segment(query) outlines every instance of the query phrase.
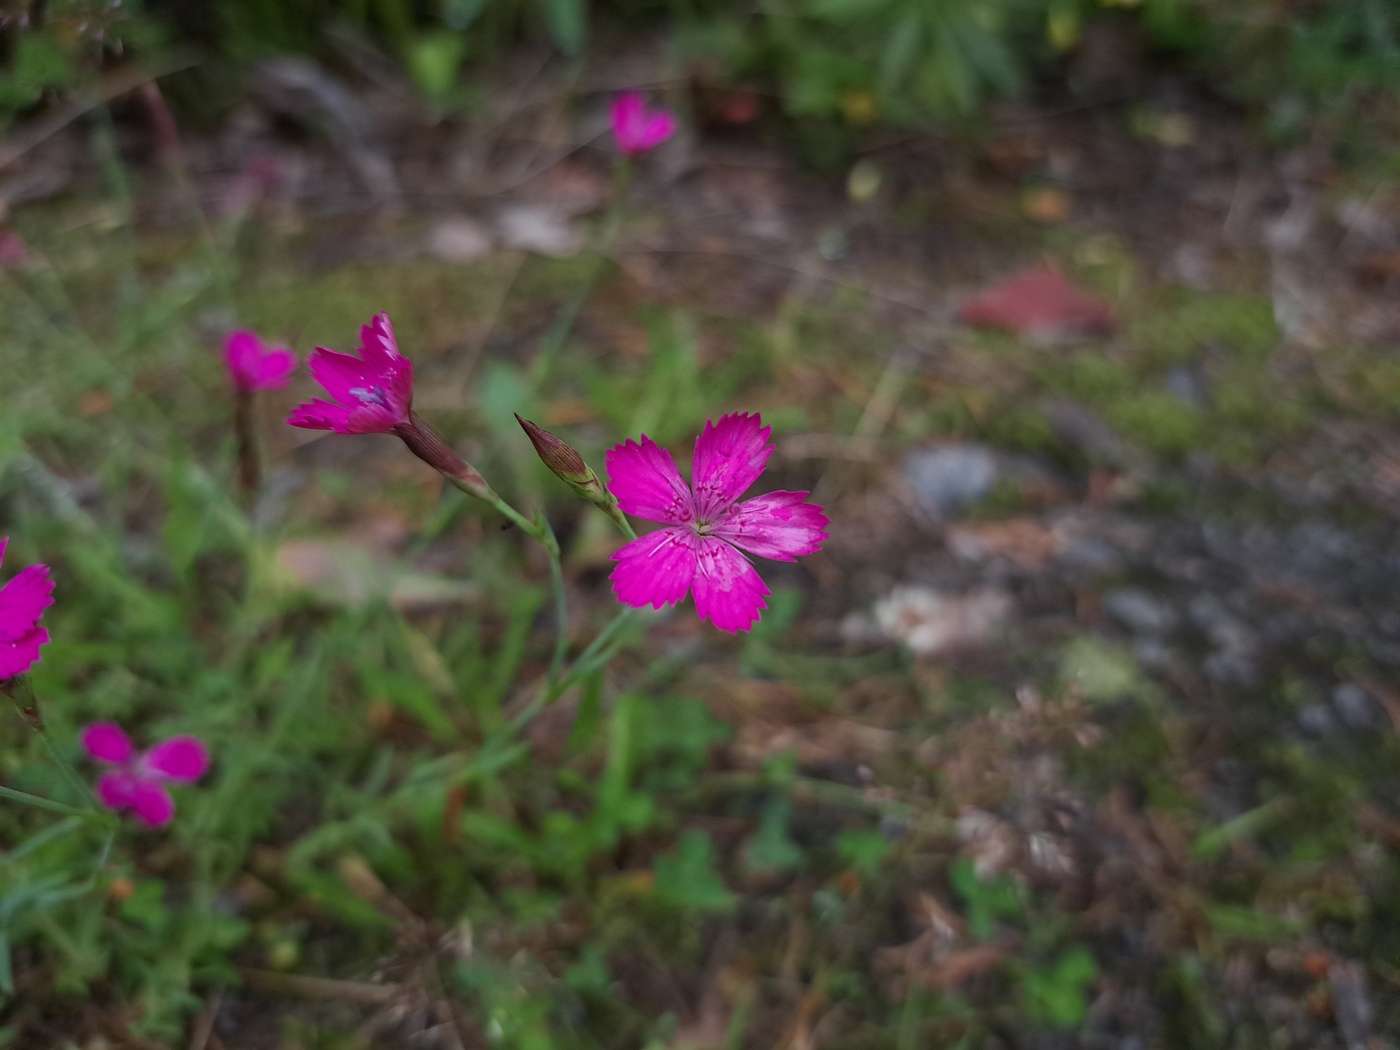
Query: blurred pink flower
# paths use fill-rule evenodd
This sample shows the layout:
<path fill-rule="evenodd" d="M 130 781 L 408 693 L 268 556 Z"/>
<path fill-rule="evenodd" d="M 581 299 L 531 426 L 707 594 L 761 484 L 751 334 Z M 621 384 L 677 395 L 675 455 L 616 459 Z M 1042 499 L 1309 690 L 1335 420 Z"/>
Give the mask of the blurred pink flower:
<path fill-rule="evenodd" d="M 116 723 L 104 722 L 88 726 L 81 734 L 80 743 L 90 757 L 113 768 L 99 777 L 95 791 L 103 807 L 119 812 L 130 810 L 138 821 L 149 827 L 160 827 L 172 820 L 175 810 L 174 803 L 164 785 L 168 783 L 188 784 L 200 779 L 208 769 L 210 761 L 207 749 L 200 739 L 187 735 L 174 737 L 138 754 L 125 732 Z"/>
<path fill-rule="evenodd" d="M 399 353 L 392 326 L 387 313 L 380 312 L 362 330 L 358 357 L 317 346 L 309 362 L 312 375 L 332 397 L 333 401 L 318 399 L 300 405 L 287 420 L 290 425 L 307 429 L 322 429 L 344 434 L 388 433 L 410 421 L 413 386 L 413 369 L 411 361 Z"/>
<path fill-rule="evenodd" d="M 0 590 L 0 682 L 25 673 L 40 659 L 39 648 L 50 640 L 47 630 L 39 625 L 44 610 L 53 603 L 52 594 L 54 587 L 47 565 L 37 564 L 24 568 Z M 8 537 L 0 538 L 0 562 L 8 544 Z"/>
<path fill-rule="evenodd" d="M 0 267 L 20 266 L 27 260 L 27 250 L 23 240 L 18 234 L 11 231 L 0 231 Z"/>
<path fill-rule="evenodd" d="M 286 347 L 266 345 L 256 333 L 246 330 L 235 330 L 226 337 L 224 348 L 225 362 L 235 389 L 246 393 L 285 386 L 297 365 L 297 356 Z"/>
<path fill-rule="evenodd" d="M 687 488 L 670 454 L 644 435 L 639 443 L 629 441 L 606 452 L 610 488 L 624 512 L 668 526 L 625 545 L 611 557 L 618 562 L 611 576 L 617 598 L 628 606 L 657 608 L 680 601 L 693 589 L 698 617 L 729 633 L 749 629 L 759 618 L 769 591 L 742 551 L 784 562 L 817 552 L 825 538 L 828 519 L 819 506 L 805 502 L 806 492 L 779 491 L 736 502 L 762 473 L 772 450 L 769 427 L 763 427 L 759 414 L 725 414 L 717 424 L 709 421 L 696 441 L 692 469 L 693 485 Z"/>
<path fill-rule="evenodd" d="M 614 101 L 611 111 L 612 130 L 618 145 L 624 154 L 630 156 L 651 150 L 672 136 L 677 128 L 676 118 L 670 111 L 663 108 L 649 110 L 641 94 L 633 91 L 621 93 Z"/>

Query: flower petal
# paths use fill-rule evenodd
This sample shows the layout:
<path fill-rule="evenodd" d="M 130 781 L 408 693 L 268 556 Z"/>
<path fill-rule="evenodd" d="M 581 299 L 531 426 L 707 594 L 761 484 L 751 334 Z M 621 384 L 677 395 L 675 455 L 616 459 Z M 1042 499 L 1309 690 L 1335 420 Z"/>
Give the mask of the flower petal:
<path fill-rule="evenodd" d="M 236 330 L 229 333 L 225 340 L 224 350 L 225 362 L 232 381 L 239 390 L 252 390 L 251 379 L 256 373 L 262 354 L 262 342 L 257 334 L 248 330 Z"/>
<path fill-rule="evenodd" d="M 697 612 L 701 620 L 710 620 L 716 628 L 732 633 L 749 629 L 766 606 L 764 599 L 770 592 L 754 568 L 738 550 L 718 538 L 708 537 L 700 540 L 697 550 L 698 566 L 693 581 L 693 593 Z"/>
<path fill-rule="evenodd" d="M 297 367 L 297 355 L 286 347 L 273 347 L 264 356 L 251 376 L 251 385 L 253 389 L 263 390 L 284 387 Z"/>
<path fill-rule="evenodd" d="M 611 575 L 615 594 L 621 602 L 636 608 L 647 606 L 658 608 L 683 600 L 691 585 L 698 565 L 694 547 L 695 535 L 685 528 L 665 528 L 630 542 L 610 556 L 618 563 Z"/>
<path fill-rule="evenodd" d="M 650 114 L 646 120 L 639 139 L 640 145 L 643 150 L 649 150 L 654 148 L 671 137 L 677 129 L 677 119 L 668 111 L 663 109 Z"/>
<path fill-rule="evenodd" d="M 192 735 L 183 735 L 172 738 L 154 746 L 143 755 L 140 764 L 142 770 L 159 777 L 179 782 L 189 783 L 198 780 L 208 769 L 210 760 L 207 748 L 202 741 Z"/>
<path fill-rule="evenodd" d="M 352 433 L 348 428 L 350 422 L 351 410 L 318 398 L 312 401 L 303 403 L 296 408 L 286 421 L 289 425 L 305 429 L 329 430 L 341 433 Z"/>
<path fill-rule="evenodd" d="M 752 554 L 781 561 L 793 561 L 796 557 L 815 553 L 827 537 L 825 530 L 829 520 L 820 506 L 805 502 L 807 492 L 777 491 L 758 496 L 737 505 L 712 525 L 711 533 Z"/>
<path fill-rule="evenodd" d="M 401 363 L 407 361 L 399 351 L 395 334 L 387 312 L 380 312 L 372 318 L 370 324 L 362 326 L 360 353 L 367 365 L 375 372 L 386 373 L 395 368 Z"/>
<path fill-rule="evenodd" d="M 152 828 L 160 827 L 168 823 L 174 817 L 175 807 L 172 798 L 163 786 L 156 781 L 133 776 L 128 804 L 138 821 Z"/>
<path fill-rule="evenodd" d="M 614 135 L 619 146 L 626 152 L 637 151 L 637 134 L 643 118 L 645 104 L 640 92 L 628 91 L 618 95 L 611 106 L 611 122 Z"/>
<path fill-rule="evenodd" d="M 0 589 L 0 642 L 15 641 L 31 632 L 41 618 L 44 609 L 53 604 L 52 593 L 55 586 L 49 575 L 49 568 L 41 563 L 25 568 Z"/>
<path fill-rule="evenodd" d="M 139 778 L 128 770 L 114 770 L 101 775 L 95 786 L 95 793 L 100 803 L 109 810 L 120 811 L 128 808 L 131 804 Z"/>
<path fill-rule="evenodd" d="M 27 634 L 11 642 L 0 641 L 0 680 L 11 678 L 28 672 L 40 659 L 39 648 L 51 640 L 48 631 L 41 627 L 36 627 Z"/>
<path fill-rule="evenodd" d="M 80 744 L 90 757 L 99 761 L 118 765 L 127 763 L 134 752 L 134 748 L 128 736 L 120 726 L 112 722 L 99 722 L 86 727 L 80 735 Z"/>
<path fill-rule="evenodd" d="M 709 421 L 696 441 L 692 473 L 697 518 L 710 522 L 741 496 L 761 475 L 772 452 L 770 441 L 771 428 L 763 426 L 759 414 L 738 413 L 723 416 L 717 424 Z"/>
<path fill-rule="evenodd" d="M 674 525 L 693 521 L 691 493 L 680 475 L 670 453 L 643 434 L 640 443 L 629 440 L 607 451 L 605 459 L 610 489 L 624 512 L 648 520 Z"/>
<path fill-rule="evenodd" d="M 313 377 L 339 404 L 352 409 L 363 403 L 366 397 L 371 397 L 376 386 L 382 387 L 383 383 L 378 370 L 368 367 L 367 363 L 356 356 L 335 351 L 322 347 L 317 347 L 309 360 L 309 368 Z M 380 397 L 387 400 L 387 395 L 381 391 Z"/>

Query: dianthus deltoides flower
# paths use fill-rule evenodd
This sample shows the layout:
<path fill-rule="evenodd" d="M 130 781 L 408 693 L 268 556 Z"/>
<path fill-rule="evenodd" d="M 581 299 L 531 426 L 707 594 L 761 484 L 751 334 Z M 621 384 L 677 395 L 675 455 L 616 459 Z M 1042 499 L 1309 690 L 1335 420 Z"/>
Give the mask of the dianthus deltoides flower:
<path fill-rule="evenodd" d="M 321 429 L 343 434 L 391 433 L 410 421 L 413 389 L 413 363 L 400 353 L 389 316 L 381 311 L 362 330 L 358 357 L 317 346 L 308 366 L 314 378 L 332 397 L 333 401 L 318 399 L 299 405 L 287 421 L 290 425 L 307 429 Z"/>
<path fill-rule="evenodd" d="M 242 393 L 250 393 L 260 390 L 273 389 L 285 386 L 297 365 L 296 355 L 286 347 L 266 345 L 256 333 L 248 330 L 235 330 L 226 337 L 224 348 L 225 365 L 235 389 Z"/>
<path fill-rule="evenodd" d="M 611 109 L 611 120 L 613 133 L 619 147 L 624 154 L 631 156 L 651 150 L 672 136 L 677 128 L 676 117 L 665 108 L 649 109 L 642 95 L 634 90 L 620 94 L 615 100 Z"/>
<path fill-rule="evenodd" d="M 26 673 L 40 658 L 40 647 L 49 641 L 49 633 L 40 624 L 43 611 L 53 603 L 52 594 L 54 587 L 47 565 L 37 564 L 24 568 L 0 590 L 0 682 Z M 0 539 L 0 563 L 8 544 L 8 536 Z"/>
<path fill-rule="evenodd" d="M 200 779 L 208 769 L 210 761 L 207 749 L 200 739 L 188 735 L 173 737 L 138 754 L 126 733 L 116 723 L 104 722 L 88 726 L 81 734 L 80 743 L 89 756 L 98 761 L 114 767 L 100 776 L 94 789 L 102 806 L 117 812 L 130 811 L 138 821 L 149 827 L 160 827 L 172 819 L 176 807 L 165 785 L 169 783 L 188 784 Z"/>
<path fill-rule="evenodd" d="M 298 428 L 327 430 L 342 434 L 392 433 L 401 438 L 412 452 L 465 491 L 482 499 L 498 499 L 478 472 L 462 460 L 431 427 L 421 421 L 412 410 L 413 384 L 413 363 L 400 352 L 389 316 L 382 311 L 362 328 L 358 357 L 318 346 L 308 362 L 313 376 L 334 400 L 316 399 L 299 405 L 286 422 Z"/>
<path fill-rule="evenodd" d="M 828 519 L 819 506 L 805 502 L 807 492 L 777 491 L 738 502 L 740 496 L 760 477 L 772 452 L 771 428 L 763 426 L 759 414 L 725 414 L 717 424 L 708 420 L 695 445 L 691 487 L 681 478 L 670 453 L 643 435 L 639 443 L 630 440 L 606 452 L 609 487 L 626 513 L 667 526 L 629 543 L 611 556 L 618 563 L 611 576 L 616 596 L 626 605 L 659 607 L 679 602 L 692 590 L 699 617 L 730 633 L 748 629 L 758 620 L 769 590 L 743 552 L 786 562 L 816 552 L 826 538 Z"/>

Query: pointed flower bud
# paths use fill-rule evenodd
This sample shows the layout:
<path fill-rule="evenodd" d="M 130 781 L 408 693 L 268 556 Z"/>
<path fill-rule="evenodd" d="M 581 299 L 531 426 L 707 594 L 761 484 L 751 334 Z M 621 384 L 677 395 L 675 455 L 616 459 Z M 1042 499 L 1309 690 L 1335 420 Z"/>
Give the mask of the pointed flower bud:
<path fill-rule="evenodd" d="M 572 488 L 579 496 L 603 510 L 616 520 L 621 517 L 616 500 L 577 450 L 560 438 L 534 423 L 516 414 L 515 418 L 529 438 L 543 463 L 558 477 Z"/>

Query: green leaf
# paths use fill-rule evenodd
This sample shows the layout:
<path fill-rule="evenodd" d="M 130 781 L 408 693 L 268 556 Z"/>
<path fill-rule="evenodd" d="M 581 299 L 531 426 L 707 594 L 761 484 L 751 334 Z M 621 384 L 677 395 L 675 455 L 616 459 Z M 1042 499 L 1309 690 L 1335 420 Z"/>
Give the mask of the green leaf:
<path fill-rule="evenodd" d="M 448 30 L 423 33 L 408 47 L 407 64 L 417 86 L 430 101 L 440 101 L 455 87 L 460 67 L 466 52 L 466 38 L 462 33 Z"/>
<path fill-rule="evenodd" d="M 449 29 L 460 32 L 470 27 L 476 20 L 484 9 L 486 0 L 443 0 L 441 12 L 441 16 L 444 23 Z"/>
<path fill-rule="evenodd" d="M 969 930 L 978 942 L 991 939 L 996 918 L 1012 918 L 1020 915 L 1023 909 L 1021 888 L 1011 879 L 1003 874 L 983 882 L 977 874 L 974 863 L 969 858 L 959 857 L 953 863 L 949 872 L 949 880 L 955 890 L 963 899 L 966 905 Z"/>
<path fill-rule="evenodd" d="M 554 41 L 561 51 L 572 57 L 581 53 L 585 35 L 585 17 L 584 0 L 543 0 L 545 17 Z"/>
<path fill-rule="evenodd" d="M 1082 946 L 1074 946 L 1063 953 L 1052 969 L 1024 973 L 1022 986 L 1027 1002 L 1027 1011 L 1032 1017 L 1058 1027 L 1072 1027 L 1082 1022 L 1087 1012 L 1087 999 L 1084 986 L 1095 980 L 1099 971 L 1091 954 Z"/>
<path fill-rule="evenodd" d="M 680 908 L 714 912 L 728 912 L 735 906 L 736 898 L 726 887 L 713 866 L 711 840 L 703 831 L 691 829 L 681 834 L 676 851 L 658 856 L 655 862 L 655 890 L 658 897 Z"/>
<path fill-rule="evenodd" d="M 792 809 L 791 800 L 785 797 L 776 797 L 769 802 L 765 809 L 758 831 L 750 838 L 745 851 L 745 860 L 750 867 L 762 871 L 788 872 L 799 868 L 804 860 L 804 853 L 791 839 L 788 831 Z"/>
<path fill-rule="evenodd" d="M 837 851 L 843 862 L 860 876 L 868 878 L 878 874 L 889 851 L 890 842 L 878 829 L 849 829 L 842 832 L 837 841 Z"/>

